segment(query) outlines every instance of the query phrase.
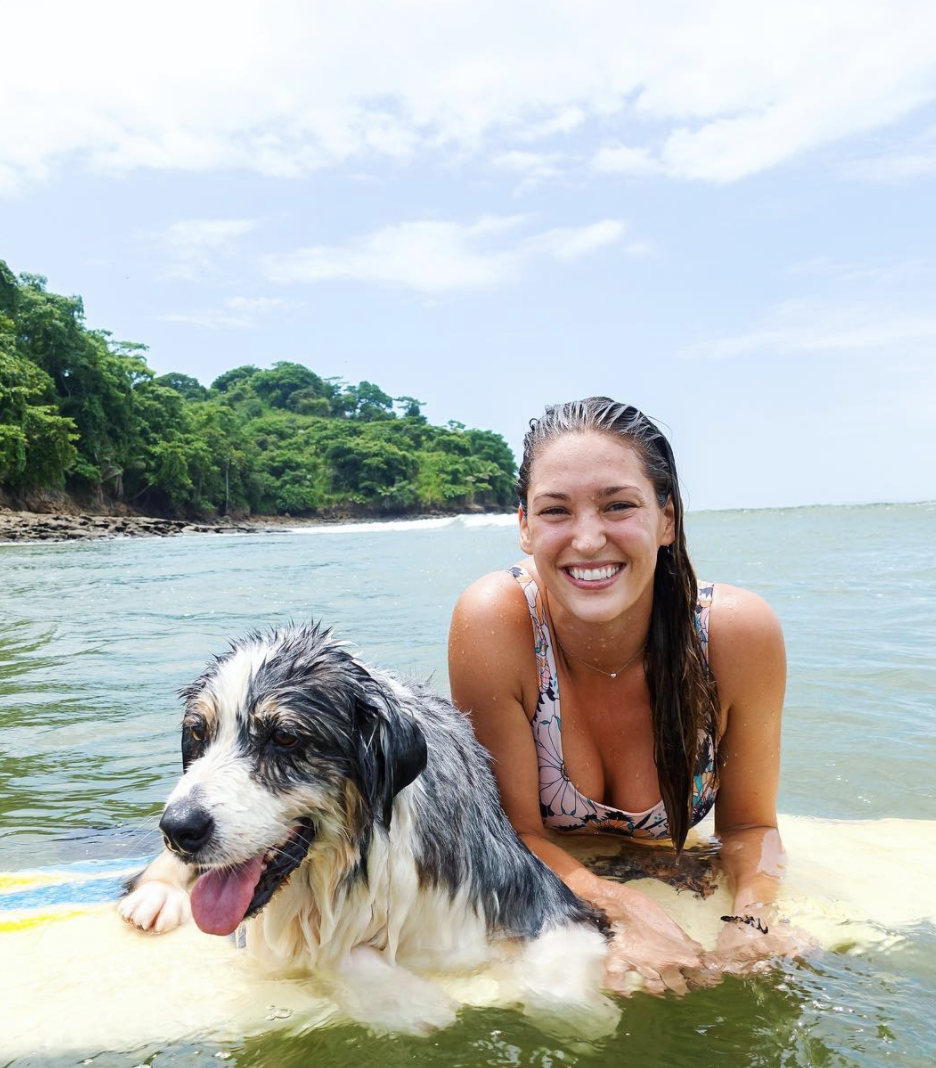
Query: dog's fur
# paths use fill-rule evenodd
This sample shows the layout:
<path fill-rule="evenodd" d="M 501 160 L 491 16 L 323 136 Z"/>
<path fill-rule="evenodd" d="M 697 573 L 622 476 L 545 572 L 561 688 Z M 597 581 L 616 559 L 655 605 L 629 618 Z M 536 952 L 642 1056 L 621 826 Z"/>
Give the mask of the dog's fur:
<path fill-rule="evenodd" d="M 439 988 L 414 974 L 466 970 L 508 959 L 516 1000 L 529 1008 L 574 1009 L 599 1002 L 606 944 L 601 914 L 580 900 L 520 841 L 501 808 L 488 756 L 475 739 L 468 720 L 439 695 L 363 664 L 322 629 L 311 624 L 238 640 L 181 694 L 186 702 L 182 743 L 184 774 L 167 802 L 161 825 L 170 854 L 154 862 L 119 906 L 123 917 L 143 928 L 167 929 L 185 918 L 185 900 L 165 882 L 182 884 L 170 871 L 178 862 L 192 889 L 192 909 L 201 929 L 224 935 L 246 918 L 246 946 L 273 966 L 311 969 L 329 981 L 347 1013 L 376 1027 L 416 1030 L 448 1023 L 455 1007 Z"/>

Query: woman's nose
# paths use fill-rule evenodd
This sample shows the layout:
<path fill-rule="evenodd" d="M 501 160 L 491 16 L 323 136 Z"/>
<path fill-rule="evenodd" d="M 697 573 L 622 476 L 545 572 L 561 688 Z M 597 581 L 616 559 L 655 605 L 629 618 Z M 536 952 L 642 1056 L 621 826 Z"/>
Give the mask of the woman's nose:
<path fill-rule="evenodd" d="M 573 534 L 572 544 L 574 549 L 587 557 L 595 555 L 605 544 L 606 538 L 600 517 L 592 515 L 578 517 Z"/>

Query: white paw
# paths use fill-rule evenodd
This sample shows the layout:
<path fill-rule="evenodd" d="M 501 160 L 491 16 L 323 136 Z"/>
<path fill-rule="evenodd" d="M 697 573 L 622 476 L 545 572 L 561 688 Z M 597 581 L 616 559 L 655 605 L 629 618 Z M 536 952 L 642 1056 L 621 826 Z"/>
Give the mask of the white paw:
<path fill-rule="evenodd" d="M 437 985 L 385 960 L 382 954 L 370 947 L 360 946 L 352 950 L 349 959 L 336 977 L 333 993 L 336 1002 L 346 1015 L 378 1033 L 392 1032 L 425 1035 L 454 1023 L 457 1016 L 458 1004 Z"/>
<path fill-rule="evenodd" d="M 118 914 L 128 923 L 143 930 L 161 934 L 172 930 L 188 921 L 191 914 L 188 893 L 178 887 L 156 880 L 144 883 L 121 900 L 117 905 Z"/>

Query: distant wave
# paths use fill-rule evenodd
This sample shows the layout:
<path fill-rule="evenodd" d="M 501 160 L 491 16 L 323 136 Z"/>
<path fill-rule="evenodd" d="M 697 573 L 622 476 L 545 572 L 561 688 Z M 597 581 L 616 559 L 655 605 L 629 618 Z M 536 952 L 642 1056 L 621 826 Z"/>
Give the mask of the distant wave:
<path fill-rule="evenodd" d="M 311 525 L 284 526 L 279 529 L 285 532 L 307 535 L 317 535 L 412 531 L 456 528 L 471 529 L 494 528 L 506 528 L 517 526 L 516 512 L 491 514 L 471 514 L 455 516 L 380 520 L 360 522 Z"/>

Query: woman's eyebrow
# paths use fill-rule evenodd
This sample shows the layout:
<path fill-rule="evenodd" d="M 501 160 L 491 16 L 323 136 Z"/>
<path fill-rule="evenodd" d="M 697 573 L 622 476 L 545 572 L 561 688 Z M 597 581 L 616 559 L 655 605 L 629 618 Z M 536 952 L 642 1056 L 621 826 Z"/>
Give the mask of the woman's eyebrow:
<path fill-rule="evenodd" d="M 598 498 L 602 499 L 626 492 L 641 494 L 641 490 L 638 486 L 630 484 L 607 487 L 600 490 L 597 493 Z M 542 499 L 565 501 L 571 500 L 568 494 L 557 491 L 544 491 L 534 495 L 533 502 L 534 503 Z"/>
<path fill-rule="evenodd" d="M 632 492 L 641 493 L 640 487 L 630 484 L 626 484 L 618 486 L 614 486 L 603 489 L 598 492 L 598 496 L 601 498 L 609 497 L 624 492 Z"/>

